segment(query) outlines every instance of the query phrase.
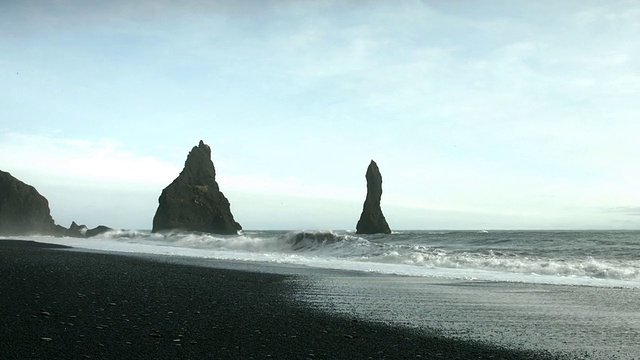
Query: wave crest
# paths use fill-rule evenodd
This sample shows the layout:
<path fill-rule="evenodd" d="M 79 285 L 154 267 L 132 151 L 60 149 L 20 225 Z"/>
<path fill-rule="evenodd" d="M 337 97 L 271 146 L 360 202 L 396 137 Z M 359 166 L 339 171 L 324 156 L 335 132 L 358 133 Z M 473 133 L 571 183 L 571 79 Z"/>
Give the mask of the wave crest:
<path fill-rule="evenodd" d="M 287 247 L 294 251 L 317 250 L 324 247 L 334 245 L 348 240 L 351 236 L 343 235 L 339 235 L 330 231 L 323 231 L 311 232 L 304 231 L 300 232 L 292 232 L 284 235 L 282 239 L 283 243 L 287 245 Z"/>
<path fill-rule="evenodd" d="M 446 244 L 440 243 L 398 240 L 394 238 L 360 237 L 348 232 L 321 231 L 265 232 L 258 231 L 236 235 L 218 235 L 177 231 L 160 234 L 133 230 L 113 230 L 90 239 L 82 239 L 83 244 L 95 241 L 135 244 L 158 247 L 161 251 L 178 253 L 184 248 L 195 250 L 214 258 L 263 259 L 270 261 L 312 264 L 325 263 L 329 266 L 355 266 L 360 269 L 379 269 L 383 271 L 402 268 L 412 274 L 429 276 L 440 272 L 463 271 L 467 274 L 478 274 L 485 272 L 516 275 L 623 280 L 640 281 L 640 259 L 617 259 L 613 257 L 563 256 L 547 256 L 520 249 L 489 249 L 498 242 L 492 239 L 492 246 L 484 245 L 482 249 L 454 249 Z"/>
<path fill-rule="evenodd" d="M 595 259 L 591 257 L 567 259 L 555 258 L 524 257 L 511 253 L 489 251 L 485 253 L 469 252 L 451 252 L 440 249 L 419 246 L 411 248 L 398 247 L 390 249 L 379 255 L 370 256 L 360 259 L 363 261 L 420 266 L 432 268 L 457 269 L 475 269 L 485 271 L 492 271 L 530 275 L 545 275 L 565 277 L 586 277 L 600 279 L 635 280 L 640 279 L 640 262 L 632 263 L 613 260 Z"/>

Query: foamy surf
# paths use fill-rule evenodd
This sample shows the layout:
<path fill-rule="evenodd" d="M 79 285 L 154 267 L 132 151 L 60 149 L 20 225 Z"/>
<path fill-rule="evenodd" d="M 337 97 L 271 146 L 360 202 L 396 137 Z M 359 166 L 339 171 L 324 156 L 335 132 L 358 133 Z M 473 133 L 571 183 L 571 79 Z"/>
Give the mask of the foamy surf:
<path fill-rule="evenodd" d="M 148 231 L 116 230 L 89 239 L 47 237 L 41 236 L 21 237 L 25 239 L 70 246 L 81 249 L 113 252 L 163 255 L 252 262 L 267 262 L 275 264 L 289 264 L 310 267 L 410 276 L 487 281 L 496 281 L 613 287 L 640 287 L 640 262 L 635 255 L 640 247 L 637 232 L 404 232 L 388 235 L 359 236 L 351 232 L 319 231 L 249 231 L 234 236 L 183 232 L 152 233 Z M 607 247 L 608 252 L 603 252 L 603 247 Z"/>

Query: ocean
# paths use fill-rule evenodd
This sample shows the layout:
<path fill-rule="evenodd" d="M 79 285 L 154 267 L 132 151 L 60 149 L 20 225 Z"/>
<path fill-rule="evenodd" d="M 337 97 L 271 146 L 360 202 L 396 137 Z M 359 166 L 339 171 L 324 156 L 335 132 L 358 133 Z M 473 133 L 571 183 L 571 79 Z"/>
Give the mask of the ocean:
<path fill-rule="evenodd" d="M 322 268 L 434 278 L 550 284 L 583 285 L 602 287 L 640 287 L 640 231 L 404 231 L 386 235 L 360 235 L 347 231 L 246 231 L 237 236 L 228 236 L 174 232 L 163 234 L 153 234 L 148 231 L 117 230 L 89 239 L 30 237 L 30 239 L 88 249 L 121 252 L 184 256 L 197 258 L 300 265 L 313 268 Z"/>
<path fill-rule="evenodd" d="M 236 236 L 227 236 L 176 232 L 156 235 L 146 231 L 110 231 L 90 239 L 60 238 L 40 236 L 20 237 L 24 239 L 71 246 L 77 249 L 125 253 L 143 256 L 159 256 L 170 261 L 190 261 L 204 266 L 242 268 L 254 271 L 272 271 L 298 275 L 292 281 L 297 289 L 295 299 L 317 309 L 355 318 L 432 331 L 447 336 L 501 344 L 505 346 L 559 352 L 574 357 L 640 359 L 640 231 L 401 231 L 386 235 L 358 235 L 349 231 L 246 231 Z"/>

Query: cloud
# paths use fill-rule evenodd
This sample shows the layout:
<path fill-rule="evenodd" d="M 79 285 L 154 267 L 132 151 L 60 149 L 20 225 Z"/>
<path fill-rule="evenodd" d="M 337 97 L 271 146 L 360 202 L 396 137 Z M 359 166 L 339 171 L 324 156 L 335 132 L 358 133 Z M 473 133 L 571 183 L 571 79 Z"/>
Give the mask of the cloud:
<path fill-rule="evenodd" d="M 617 207 L 605 208 L 601 210 L 606 213 L 619 213 L 632 216 L 640 216 L 640 206 L 621 206 Z"/>
<path fill-rule="evenodd" d="M 135 228 L 149 228 L 157 203 L 157 198 L 163 188 L 179 174 L 181 164 L 170 164 L 160 158 L 140 154 L 128 149 L 118 142 L 110 139 L 90 140 L 69 138 L 57 133 L 47 133 L 29 134 L 16 132 L 0 131 L 0 169 L 33 186 L 48 199 L 52 215 L 57 223 L 67 225 L 74 221 L 85 223 L 90 227 L 102 224 L 112 227 Z"/>
<path fill-rule="evenodd" d="M 73 139 L 45 134 L 26 134 L 14 132 L 2 132 L 0 136 L 0 164 L 4 171 L 33 174 L 44 181 L 51 181 L 74 184 L 80 183 L 89 184 L 93 186 L 115 186 L 166 185 L 180 172 L 176 165 L 166 163 L 153 156 L 142 156 L 126 150 L 116 141 L 107 139 L 96 141 Z"/>

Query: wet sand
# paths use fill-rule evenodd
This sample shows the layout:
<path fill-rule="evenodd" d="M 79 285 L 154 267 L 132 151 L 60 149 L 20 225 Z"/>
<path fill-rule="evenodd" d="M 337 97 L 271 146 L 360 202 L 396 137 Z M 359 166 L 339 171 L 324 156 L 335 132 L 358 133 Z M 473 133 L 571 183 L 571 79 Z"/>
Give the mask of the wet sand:
<path fill-rule="evenodd" d="M 307 303 L 310 307 L 321 309 L 331 313 L 404 327 L 434 330 L 443 336 L 468 341 L 481 341 L 505 347 L 561 353 L 568 358 L 602 360 L 640 360 L 640 314 L 637 301 L 640 297 L 640 289 L 634 288 L 578 286 L 507 282 L 494 282 L 438 278 L 391 276 L 351 272 L 336 274 L 326 273 L 297 281 L 296 298 Z"/>
<path fill-rule="evenodd" d="M 292 276 L 194 266 L 120 255 L 68 251 L 62 247 L 31 242 L 2 240 L 0 247 L 0 354 L 6 359 L 141 359 L 204 359 L 417 359 L 537 359 L 558 358 L 554 354 L 502 348 L 491 344 L 450 339 L 425 330 L 415 330 L 325 313 L 295 300 Z"/>

